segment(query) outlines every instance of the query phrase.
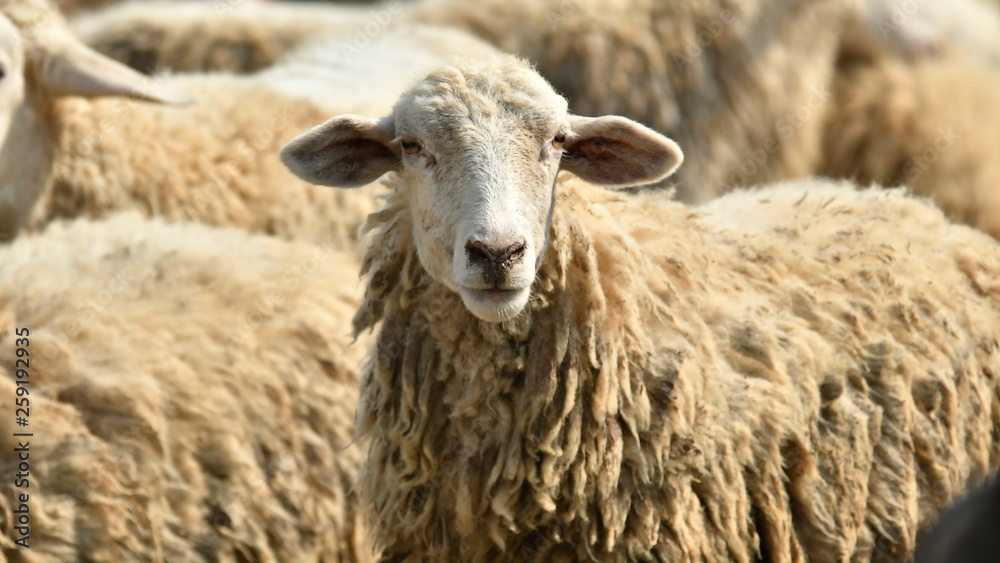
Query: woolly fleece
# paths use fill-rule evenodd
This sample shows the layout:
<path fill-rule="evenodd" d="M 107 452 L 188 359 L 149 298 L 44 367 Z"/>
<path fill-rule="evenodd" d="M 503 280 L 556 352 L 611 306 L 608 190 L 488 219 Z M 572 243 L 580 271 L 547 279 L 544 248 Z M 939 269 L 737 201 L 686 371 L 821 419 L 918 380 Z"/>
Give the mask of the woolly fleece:
<path fill-rule="evenodd" d="M 17 489 L 6 478 L 0 486 L 0 552 L 12 561 L 328 562 L 373 560 L 366 525 L 352 487 L 363 452 L 351 443 L 357 396 L 356 376 L 365 342 L 349 347 L 350 318 L 358 303 L 357 262 L 332 246 L 290 242 L 196 224 L 174 225 L 129 214 L 98 222 L 55 223 L 42 234 L 24 236 L 0 249 L 0 402 L 14 404 L 17 327 L 30 329 L 30 428 L 14 427 L 13 410 L 0 421 L 0 470 L 11 476 L 16 470 L 14 431 L 30 430 L 30 490 Z M 18 492 L 30 492 L 31 532 L 29 551 L 13 545 L 12 512 Z"/>
<path fill-rule="evenodd" d="M 97 219 L 115 211 L 130 209 L 175 220 L 184 219 L 281 236 L 316 241 L 334 239 L 339 248 L 359 249 L 356 232 L 366 215 L 375 208 L 372 196 L 381 189 L 375 185 L 356 192 L 334 190 L 305 184 L 287 171 L 276 157 L 280 149 L 294 134 L 324 119 L 328 112 L 303 100 L 283 96 L 239 77 L 189 75 L 172 77 L 171 83 L 199 97 L 194 105 L 183 107 L 160 106 L 118 98 L 92 99 L 68 98 L 55 101 L 48 118 L 56 146 L 56 158 L 46 187 L 29 218 L 27 228 L 35 231 L 55 219 L 82 216 Z"/>
<path fill-rule="evenodd" d="M 838 73 L 834 102 L 827 117 L 824 138 L 824 162 L 818 171 L 827 176 L 853 178 L 862 183 L 877 183 L 890 186 L 905 185 L 918 194 L 932 198 L 954 220 L 965 222 L 1000 239 L 1000 163 L 995 154 L 1000 142 L 1000 75 L 994 70 L 958 57 L 948 56 L 911 65 L 886 57 L 848 65 Z"/>
<path fill-rule="evenodd" d="M 623 197 L 563 176 L 558 184 L 549 245 L 527 312 L 508 324 L 482 323 L 463 307 L 459 296 L 426 275 L 414 250 L 411 218 L 400 185 L 367 224 L 372 238 L 362 269 L 367 276 L 366 296 L 353 322 L 357 333 L 376 328 L 378 340 L 361 382 L 357 435 L 370 449 L 360 477 L 363 500 L 372 507 L 375 539 L 385 561 L 628 561 L 901 561 L 912 554 L 917 531 L 930 523 L 940 508 L 999 467 L 1000 448 L 1000 245 L 982 233 L 949 223 L 936 208 L 899 190 L 856 190 L 846 183 L 813 180 L 730 194 L 696 210 L 655 195 Z"/>

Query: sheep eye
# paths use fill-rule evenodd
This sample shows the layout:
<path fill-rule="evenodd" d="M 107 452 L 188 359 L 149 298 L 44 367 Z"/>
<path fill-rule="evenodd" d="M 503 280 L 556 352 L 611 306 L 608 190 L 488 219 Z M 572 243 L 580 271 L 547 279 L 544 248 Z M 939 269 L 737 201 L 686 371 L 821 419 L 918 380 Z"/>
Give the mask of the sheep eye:
<path fill-rule="evenodd" d="M 565 135 L 558 135 L 553 138 L 552 143 L 555 148 L 562 148 L 563 144 L 564 144 L 566 139 Z"/>
<path fill-rule="evenodd" d="M 0 80 L 1 80 L 5 77 L 6 73 L 5 67 L 2 65 L 0 65 Z"/>
<path fill-rule="evenodd" d="M 413 154 L 420 151 L 421 147 L 418 142 L 410 141 L 402 141 L 401 145 L 404 151 L 409 154 Z"/>

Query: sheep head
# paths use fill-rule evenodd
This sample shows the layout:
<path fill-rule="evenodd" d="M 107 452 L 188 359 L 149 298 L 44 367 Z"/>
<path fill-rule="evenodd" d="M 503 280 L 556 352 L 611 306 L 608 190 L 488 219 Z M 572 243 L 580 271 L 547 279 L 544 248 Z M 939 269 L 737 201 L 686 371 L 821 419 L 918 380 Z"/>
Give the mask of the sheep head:
<path fill-rule="evenodd" d="M 161 103 L 183 103 L 191 99 L 184 94 L 173 92 L 127 67 L 88 48 L 73 36 L 56 6 L 46 0 L 0 0 L 0 240 L 12 237 L 20 228 L 43 189 L 52 159 L 51 125 L 45 121 L 52 118 L 51 105 L 58 97 L 67 95 L 90 96 L 125 96 Z"/>
<path fill-rule="evenodd" d="M 378 119 L 349 115 L 336 117 L 292 140 L 282 151 L 282 160 L 293 173 L 311 183 L 342 188 L 358 187 L 374 181 L 387 172 L 395 170 L 413 216 L 415 244 L 420 261 L 430 275 L 459 294 L 468 310 L 484 321 L 497 322 L 513 318 L 525 308 L 546 247 L 554 202 L 554 187 L 560 167 L 590 182 L 610 186 L 629 186 L 658 181 L 675 170 L 683 156 L 675 142 L 631 120 L 615 116 L 592 118 L 568 115 L 566 101 L 524 61 L 506 56 L 436 70 L 402 96 L 389 117 Z"/>

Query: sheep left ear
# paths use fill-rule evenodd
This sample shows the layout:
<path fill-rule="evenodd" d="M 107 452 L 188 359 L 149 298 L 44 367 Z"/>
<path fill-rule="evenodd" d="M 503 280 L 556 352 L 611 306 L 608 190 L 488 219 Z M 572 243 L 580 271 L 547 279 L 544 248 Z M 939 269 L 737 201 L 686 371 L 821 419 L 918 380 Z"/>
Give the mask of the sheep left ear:
<path fill-rule="evenodd" d="M 280 154 L 281 160 L 292 173 L 305 181 L 313 184 L 339 188 L 351 188 L 360 187 L 375 181 L 388 171 L 400 169 L 402 163 L 398 147 L 393 142 L 395 127 L 392 118 L 375 119 L 353 115 L 342 115 L 331 119 L 294 138 L 283 147 Z"/>
<path fill-rule="evenodd" d="M 627 186 L 651 183 L 662 179 L 674 172 L 683 160 L 683 154 L 679 146 L 672 140 L 638 123 L 620 116 L 606 116 L 597 118 L 570 116 L 569 121 L 572 132 L 565 141 L 561 167 L 592 183 L 609 186 Z"/>

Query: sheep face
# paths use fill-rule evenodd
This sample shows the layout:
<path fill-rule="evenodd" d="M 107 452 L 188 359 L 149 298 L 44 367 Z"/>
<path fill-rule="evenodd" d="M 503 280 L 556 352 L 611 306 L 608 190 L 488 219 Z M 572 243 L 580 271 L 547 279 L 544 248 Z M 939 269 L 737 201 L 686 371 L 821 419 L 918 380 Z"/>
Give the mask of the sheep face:
<path fill-rule="evenodd" d="M 407 199 L 413 217 L 415 246 L 422 264 L 431 276 L 458 293 L 469 311 L 484 321 L 497 322 L 513 318 L 524 309 L 545 250 L 554 201 L 554 187 L 560 167 L 596 183 L 614 186 L 633 185 L 657 181 L 675 170 L 682 158 L 680 150 L 671 140 L 622 117 L 587 118 L 567 115 L 567 102 L 524 62 L 510 56 L 436 70 L 404 94 L 391 116 L 379 120 L 354 116 L 339 116 L 291 141 L 282 151 L 282 159 L 292 172 L 309 182 L 335 187 L 356 187 L 370 183 L 387 171 L 398 171 L 398 188 Z"/>

